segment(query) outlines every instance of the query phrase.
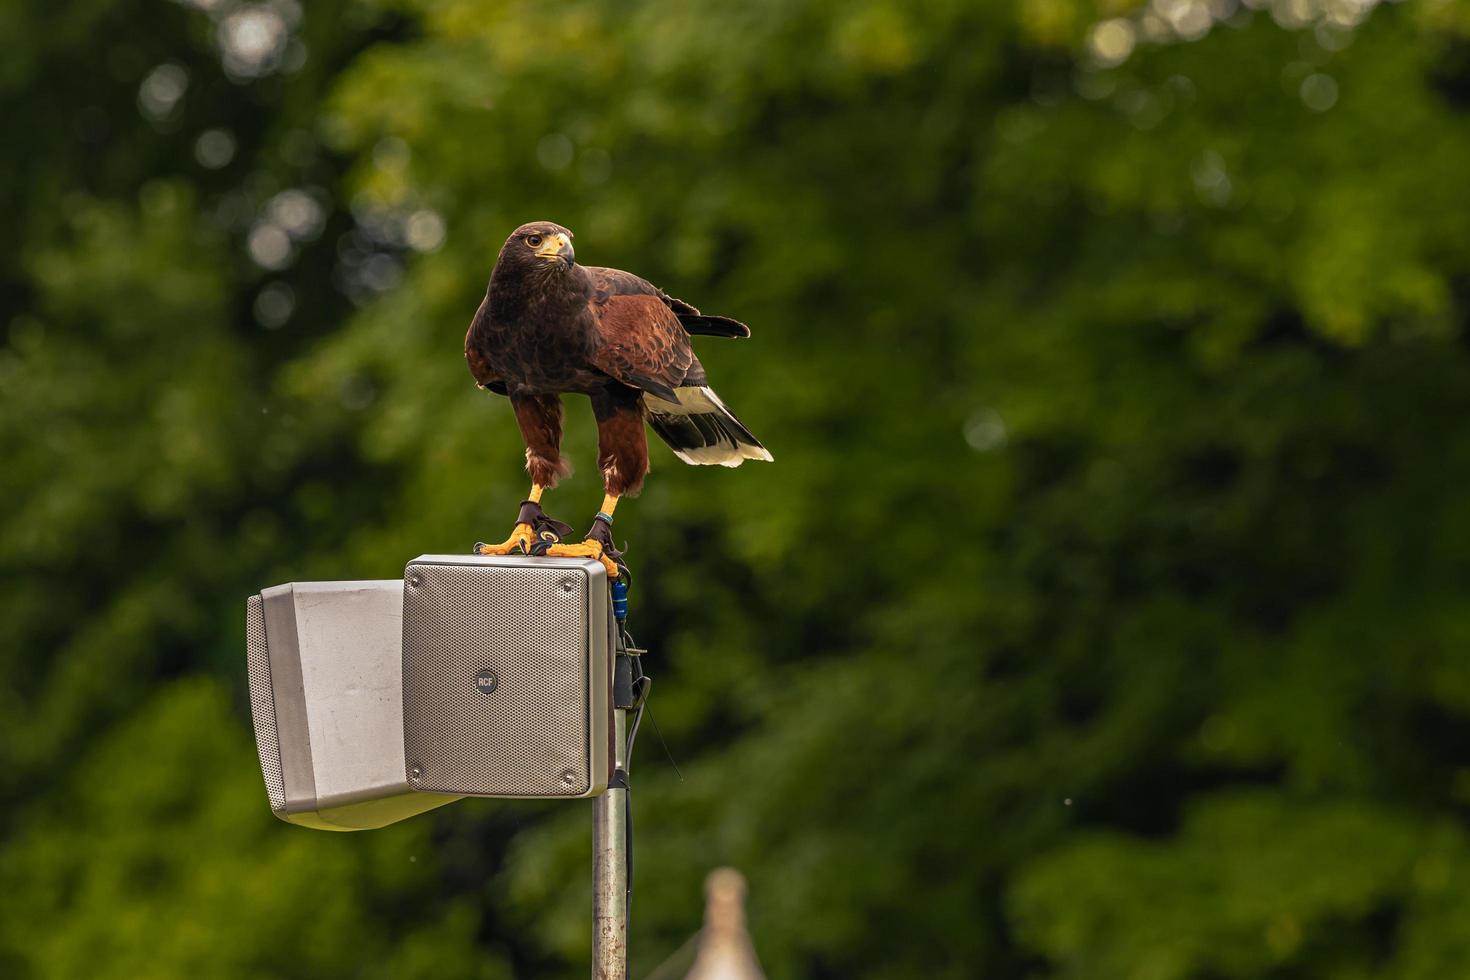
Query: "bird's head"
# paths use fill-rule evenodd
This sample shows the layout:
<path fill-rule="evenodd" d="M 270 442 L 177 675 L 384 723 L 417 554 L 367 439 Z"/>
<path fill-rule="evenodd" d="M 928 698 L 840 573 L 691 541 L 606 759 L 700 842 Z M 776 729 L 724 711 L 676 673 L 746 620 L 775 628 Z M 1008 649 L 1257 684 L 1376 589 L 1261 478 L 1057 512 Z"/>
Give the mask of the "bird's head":
<path fill-rule="evenodd" d="M 519 226 L 506 240 L 497 262 L 497 268 L 512 268 L 525 272 L 549 273 L 570 270 L 575 264 L 575 253 L 571 241 L 573 234 L 567 229 L 552 222 L 538 221 Z"/>

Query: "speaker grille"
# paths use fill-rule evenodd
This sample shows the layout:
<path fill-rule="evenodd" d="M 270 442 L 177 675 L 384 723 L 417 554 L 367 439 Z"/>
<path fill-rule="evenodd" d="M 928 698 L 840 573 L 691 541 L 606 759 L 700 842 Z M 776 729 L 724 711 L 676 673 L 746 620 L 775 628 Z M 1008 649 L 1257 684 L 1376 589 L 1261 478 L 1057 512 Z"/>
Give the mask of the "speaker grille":
<path fill-rule="evenodd" d="M 258 595 L 247 599 L 247 659 L 251 712 L 260 762 L 272 810 L 280 814 L 285 808 L 285 797 L 267 639 L 262 598 Z"/>
<path fill-rule="evenodd" d="M 588 577 L 581 569 L 524 563 L 513 566 L 409 564 L 405 582 L 403 671 L 405 759 L 410 783 L 419 790 L 466 795 L 505 796 L 578 796 L 591 785 L 588 732 Z"/>

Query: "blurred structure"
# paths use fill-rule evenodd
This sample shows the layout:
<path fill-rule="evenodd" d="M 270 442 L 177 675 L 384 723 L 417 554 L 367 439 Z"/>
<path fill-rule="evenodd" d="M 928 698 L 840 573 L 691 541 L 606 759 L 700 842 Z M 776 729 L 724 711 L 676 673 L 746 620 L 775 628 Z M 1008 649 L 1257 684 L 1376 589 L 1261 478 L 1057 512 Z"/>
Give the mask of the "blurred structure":
<path fill-rule="evenodd" d="M 743 876 L 733 868 L 718 868 L 707 876 L 705 886 L 706 900 L 705 923 L 700 937 L 694 964 L 686 975 L 686 980 L 765 980 L 747 931 L 744 906 L 747 885 Z"/>

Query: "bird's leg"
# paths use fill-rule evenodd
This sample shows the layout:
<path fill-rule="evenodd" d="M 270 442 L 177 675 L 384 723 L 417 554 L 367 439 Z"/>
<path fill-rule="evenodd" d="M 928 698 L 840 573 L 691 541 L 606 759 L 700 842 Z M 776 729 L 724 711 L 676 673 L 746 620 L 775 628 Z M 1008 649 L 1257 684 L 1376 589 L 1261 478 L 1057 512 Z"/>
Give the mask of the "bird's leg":
<path fill-rule="evenodd" d="M 592 394 L 593 413 L 597 417 L 599 450 L 598 465 L 604 476 L 605 495 L 601 509 L 583 542 L 573 545 L 556 545 L 546 550 L 549 555 L 594 558 L 602 562 L 611 579 L 618 576 L 617 558 L 620 554 L 614 545 L 611 530 L 614 511 L 621 496 L 637 494 L 648 470 L 647 448 L 641 394 L 634 389 L 619 385 Z"/>
<path fill-rule="evenodd" d="M 618 567 L 615 560 L 620 555 L 613 542 L 611 532 L 614 512 L 619 499 L 616 495 L 609 493 L 604 496 L 601 508 L 583 542 L 576 544 L 556 544 L 546 549 L 545 554 L 557 557 L 588 557 L 597 559 L 604 565 L 610 578 L 618 577 Z"/>
<path fill-rule="evenodd" d="M 541 510 L 540 501 L 545 489 L 554 488 L 560 478 L 568 474 L 571 465 L 559 455 L 563 407 L 559 397 L 552 395 L 529 395 L 511 394 L 511 403 L 526 446 L 526 464 L 533 484 L 528 499 L 522 503 L 516 524 L 509 538 L 499 545 L 476 544 L 475 553 L 483 555 L 505 555 L 518 551 L 528 554 L 542 554 L 546 547 L 559 541 L 573 530 L 570 526 L 549 517 Z"/>
<path fill-rule="evenodd" d="M 617 557 L 618 553 L 612 539 L 611 530 L 613 522 L 613 515 L 620 498 L 616 495 L 607 492 L 604 497 L 600 510 L 594 519 L 593 524 L 585 536 L 585 540 L 596 541 L 603 545 L 605 551 Z"/>
<path fill-rule="evenodd" d="M 516 524 L 507 540 L 497 545 L 486 544 L 482 542 L 475 545 L 475 553 L 482 555 L 506 555 L 518 550 L 525 554 L 530 554 L 537 545 L 539 538 L 535 524 L 535 516 L 540 513 L 540 501 L 545 488 L 541 484 L 533 484 L 528 498 L 523 504 Z"/>

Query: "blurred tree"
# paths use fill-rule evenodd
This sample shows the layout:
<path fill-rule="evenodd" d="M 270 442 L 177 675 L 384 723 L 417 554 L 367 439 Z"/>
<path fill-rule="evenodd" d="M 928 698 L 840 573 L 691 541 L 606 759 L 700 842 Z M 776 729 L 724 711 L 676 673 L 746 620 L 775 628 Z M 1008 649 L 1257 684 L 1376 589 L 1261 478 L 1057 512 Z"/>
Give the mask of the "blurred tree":
<path fill-rule="evenodd" d="M 291 578 L 393 576 L 413 553 L 460 549 L 507 523 L 524 482 L 506 406 L 470 386 L 458 349 L 503 235 L 521 221 L 549 217 L 577 230 L 579 258 L 636 270 L 703 308 L 750 321 L 754 340 L 700 351 L 778 463 L 731 472 L 686 469 L 657 449 L 647 494 L 618 516 L 636 572 L 635 627 L 655 653 L 656 715 L 687 776 L 679 782 L 644 741 L 638 764 L 635 973 L 657 964 L 698 927 L 698 882 L 714 864 L 738 865 L 752 880 L 751 934 L 772 976 L 1448 976 L 1463 962 L 1470 696 L 1463 589 L 1470 575 L 1467 313 L 1470 20 L 1461 4 L 1156 2 L 1152 5 L 760 1 L 739 5 L 441 2 L 277 3 L 185 7 L 12 5 L 0 26 L 26 54 L 0 73 L 6 143 L 0 190 L 18 231 L 0 245 L 7 337 L 0 364 L 2 606 L 0 965 L 15 975 L 582 975 L 587 951 L 586 810 L 465 803 L 384 832 L 339 838 L 272 825 L 250 758 L 243 706 L 239 602 L 254 587 Z M 554 514 L 585 521 L 601 491 L 586 475 L 552 497 Z M 571 453 L 591 462 L 591 427 L 573 405 Z"/>
<path fill-rule="evenodd" d="M 28 977 L 423 975 L 504 976 L 503 959 L 473 947 L 479 916 L 473 902 L 416 903 L 435 879 L 427 825 L 372 837 L 320 840 L 281 834 L 261 808 L 238 695 L 239 597 L 264 578 L 289 578 L 294 542 L 315 540 L 325 548 L 378 508 L 372 467 L 353 458 L 337 421 L 318 413 L 309 421 L 272 394 L 275 373 L 351 306 L 329 284 L 333 249 L 311 248 L 315 233 L 345 234 L 350 219 L 326 214 L 342 169 L 310 131 L 333 65 L 394 26 L 336 3 L 313 5 L 317 22 L 289 30 L 300 10 L 289 5 L 213 9 L 212 17 L 166 4 L 15 4 L 0 14 L 10 52 L 0 81 L 0 191 L 13 233 L 0 239 L 0 295 L 6 298 L 6 342 L 0 361 L 0 486 L 9 504 L 1 518 L 0 658 L 0 975 Z M 259 230 L 283 226 L 300 261 L 286 269 Z M 259 297 L 272 295 L 296 308 L 296 332 L 266 333 L 282 319 Z M 320 68 L 285 61 L 308 38 Z"/>

